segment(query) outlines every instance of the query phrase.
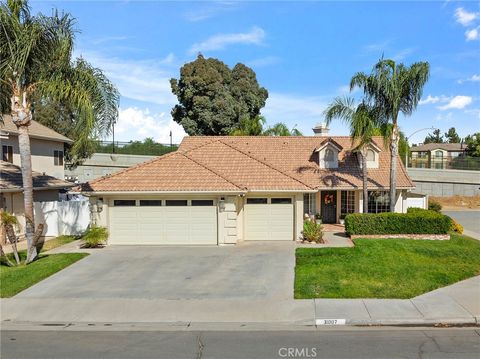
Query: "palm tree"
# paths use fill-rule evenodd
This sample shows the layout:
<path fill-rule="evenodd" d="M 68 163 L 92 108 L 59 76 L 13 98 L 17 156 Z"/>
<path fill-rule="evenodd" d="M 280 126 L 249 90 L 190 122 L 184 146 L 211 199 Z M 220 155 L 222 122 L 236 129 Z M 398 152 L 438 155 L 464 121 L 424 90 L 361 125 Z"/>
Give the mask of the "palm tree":
<path fill-rule="evenodd" d="M 335 117 L 343 121 L 349 126 L 352 143 L 352 149 L 361 153 L 362 167 L 363 193 L 363 212 L 368 213 L 368 179 L 367 154 L 377 127 L 379 123 L 378 111 L 364 102 L 356 105 L 354 99 L 346 97 L 344 98 L 337 97 L 327 108 L 324 112 L 326 124 L 330 124 Z"/>
<path fill-rule="evenodd" d="M 401 112 L 405 116 L 411 115 L 416 108 L 421 98 L 424 86 L 428 80 L 429 76 L 429 66 L 428 62 L 417 62 L 408 67 L 401 63 L 397 65 L 394 60 L 386 59 L 381 59 L 374 67 L 370 75 L 360 72 L 353 76 L 350 83 L 350 89 L 352 90 L 356 87 L 361 88 L 369 101 L 373 102 L 375 107 L 381 109 L 384 118 L 392 124 L 392 128 L 390 140 L 391 161 L 390 168 L 390 211 L 393 212 L 395 208 L 396 192 L 396 182 L 398 147 L 400 138 L 398 124 L 398 117 Z"/>
<path fill-rule="evenodd" d="M 7 4 L 0 4 L 0 107 L 1 113 L 9 113 L 19 132 L 19 148 L 21 163 L 26 224 L 25 233 L 27 241 L 27 264 L 37 257 L 33 208 L 32 171 L 29 132 L 29 126 L 34 116 L 35 98 L 61 102 L 73 109 L 77 118 L 76 126 L 83 131 L 75 146 L 81 146 L 92 135 L 101 136 L 109 132 L 118 115 L 118 105 L 119 95 L 116 89 L 100 70 L 93 67 L 82 59 L 72 60 L 74 36 L 74 19 L 68 14 L 59 15 L 57 11 L 51 16 L 38 15 L 32 17 L 26 0 L 8 0 Z"/>
<path fill-rule="evenodd" d="M 240 126 L 236 129 L 231 132 L 230 135 L 237 136 L 257 136 L 262 135 L 263 131 L 263 127 L 266 122 L 265 117 L 259 115 L 251 119 L 245 119 L 240 122 Z"/>
<path fill-rule="evenodd" d="M 270 127 L 263 132 L 263 135 L 270 136 L 303 136 L 303 135 L 300 130 L 298 130 L 295 126 L 290 130 L 285 123 L 279 122 Z"/>

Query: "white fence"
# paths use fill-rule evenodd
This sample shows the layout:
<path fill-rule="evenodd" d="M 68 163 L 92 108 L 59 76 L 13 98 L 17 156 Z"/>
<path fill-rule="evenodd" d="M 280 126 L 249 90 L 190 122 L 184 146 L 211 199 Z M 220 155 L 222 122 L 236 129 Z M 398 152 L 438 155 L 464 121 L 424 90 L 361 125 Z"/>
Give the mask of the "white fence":
<path fill-rule="evenodd" d="M 54 201 L 50 202 L 34 202 L 35 219 L 35 223 L 45 223 L 44 236 L 77 235 L 83 233 L 90 223 L 89 202 L 87 201 Z"/>

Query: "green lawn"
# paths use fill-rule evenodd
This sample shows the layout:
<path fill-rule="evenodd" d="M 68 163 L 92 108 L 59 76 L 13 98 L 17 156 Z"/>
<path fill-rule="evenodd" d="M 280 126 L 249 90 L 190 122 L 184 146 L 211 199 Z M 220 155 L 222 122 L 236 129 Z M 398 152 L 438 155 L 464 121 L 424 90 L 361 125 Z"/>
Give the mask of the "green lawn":
<path fill-rule="evenodd" d="M 22 265 L 14 267 L 9 267 L 4 265 L 0 265 L 0 297 L 10 297 L 46 278 L 72 264 L 88 255 L 87 253 L 66 253 L 62 254 L 54 254 L 48 255 L 44 254 L 40 254 L 38 260 L 26 265 Z M 46 242 L 41 252 L 57 247 L 75 240 L 75 237 L 69 236 L 61 236 Z M 20 251 L 19 254 L 22 260 L 25 259 L 26 251 Z M 13 257 L 10 253 L 9 258 L 14 261 Z"/>
<path fill-rule="evenodd" d="M 316 298 L 410 298 L 446 285 L 480 274 L 480 241 L 453 233 L 450 241 L 441 241 L 397 239 L 356 239 L 354 248 L 297 248 L 296 253 L 295 284 L 295 299 Z"/>

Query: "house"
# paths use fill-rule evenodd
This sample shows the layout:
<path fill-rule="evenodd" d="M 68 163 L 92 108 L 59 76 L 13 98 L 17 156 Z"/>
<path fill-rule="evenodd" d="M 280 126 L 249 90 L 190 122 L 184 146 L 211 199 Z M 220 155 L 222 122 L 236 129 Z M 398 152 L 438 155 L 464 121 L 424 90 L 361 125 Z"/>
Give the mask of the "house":
<path fill-rule="evenodd" d="M 369 197 L 362 199 L 362 172 L 358 154 L 352 151 L 351 137 L 329 136 L 324 131 L 320 136 L 302 137 L 245 137 L 227 136 L 209 137 L 205 136 L 185 137 L 177 151 L 90 182 L 83 186 L 82 192 L 90 197 L 97 224 L 108 227 L 110 235 L 109 244 L 233 244 L 240 241 L 271 240 L 291 241 L 300 237 L 305 214 L 318 214 L 325 223 L 337 223 L 342 215 L 362 211 L 363 200 L 367 200 L 370 213 L 389 211 L 389 178 L 390 154 L 384 147 L 382 138 L 376 137 L 368 152 L 369 182 Z M 414 187 L 402 163 L 398 160 L 396 211 L 405 213 L 407 193 Z"/>
<path fill-rule="evenodd" d="M 419 168 L 429 168 L 444 169 L 450 166 L 451 162 L 458 157 L 465 155 L 465 148 L 463 143 L 429 143 L 411 147 L 410 151 L 411 153 L 410 167 Z"/>
<path fill-rule="evenodd" d="M 71 183 L 64 181 L 64 145 L 74 142 L 73 141 L 33 120 L 29 128 L 33 177 L 34 201 L 58 201 L 61 189 L 72 187 Z M 18 136 L 18 130 L 9 115 L 4 115 L 0 125 L 0 145 L 2 153 L 0 164 L 0 207 L 16 215 L 22 216 L 24 212 L 23 195 L 23 184 L 21 175 Z"/>

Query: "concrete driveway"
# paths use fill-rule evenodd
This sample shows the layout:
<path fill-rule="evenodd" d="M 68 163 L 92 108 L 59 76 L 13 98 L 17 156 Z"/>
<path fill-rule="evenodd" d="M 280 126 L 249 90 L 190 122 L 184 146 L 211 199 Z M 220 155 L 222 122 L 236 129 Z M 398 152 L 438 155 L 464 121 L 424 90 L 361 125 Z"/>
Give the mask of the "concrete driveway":
<path fill-rule="evenodd" d="M 463 210 L 459 211 L 445 210 L 443 213 L 453 218 L 464 227 L 464 234 L 465 234 L 477 239 L 480 239 L 480 210 Z"/>
<path fill-rule="evenodd" d="M 250 242 L 229 247 L 210 247 L 113 246 L 97 250 L 84 259 L 34 286 L 18 294 L 15 298 L 47 298 L 104 299 L 108 298 L 123 299 L 164 299 L 168 300 L 181 299 L 254 299 L 293 299 L 294 261 L 295 244 L 291 242 L 281 243 Z"/>

